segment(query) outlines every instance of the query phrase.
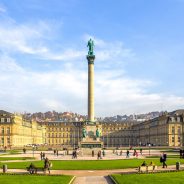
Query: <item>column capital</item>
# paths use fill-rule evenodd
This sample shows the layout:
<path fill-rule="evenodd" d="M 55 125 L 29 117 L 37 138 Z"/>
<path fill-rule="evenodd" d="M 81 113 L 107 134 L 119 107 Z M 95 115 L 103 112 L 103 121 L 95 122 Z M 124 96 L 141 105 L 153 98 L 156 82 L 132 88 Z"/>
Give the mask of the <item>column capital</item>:
<path fill-rule="evenodd" d="M 88 61 L 88 64 L 94 64 L 95 56 L 96 55 L 87 55 L 86 57 Z"/>

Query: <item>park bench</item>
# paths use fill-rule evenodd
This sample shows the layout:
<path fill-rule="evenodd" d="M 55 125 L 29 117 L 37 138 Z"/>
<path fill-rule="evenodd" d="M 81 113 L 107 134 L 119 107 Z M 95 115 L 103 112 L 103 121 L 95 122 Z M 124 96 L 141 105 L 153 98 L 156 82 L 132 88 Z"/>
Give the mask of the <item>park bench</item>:
<path fill-rule="evenodd" d="M 141 166 L 139 167 L 138 168 L 138 172 L 141 173 L 148 172 L 152 172 L 156 170 L 157 170 L 157 166 Z"/>
<path fill-rule="evenodd" d="M 39 171 L 45 172 L 45 168 L 43 167 L 37 167 L 29 168 L 31 167 L 26 167 L 27 171 L 29 171 L 30 174 L 37 174 L 38 170 Z"/>

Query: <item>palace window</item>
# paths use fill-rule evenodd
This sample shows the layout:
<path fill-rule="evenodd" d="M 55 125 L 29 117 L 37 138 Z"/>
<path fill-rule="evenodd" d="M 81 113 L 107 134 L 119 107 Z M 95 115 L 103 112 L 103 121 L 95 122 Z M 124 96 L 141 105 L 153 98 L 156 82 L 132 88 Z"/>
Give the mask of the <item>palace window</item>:
<path fill-rule="evenodd" d="M 7 130 L 7 134 L 10 134 L 10 128 L 8 126 Z"/>
<path fill-rule="evenodd" d="M 4 128 L 2 126 L 2 131 L 1 131 L 3 135 L 4 133 Z"/>
<path fill-rule="evenodd" d="M 173 144 L 175 140 L 173 136 L 172 139 Z"/>
<path fill-rule="evenodd" d="M 7 143 L 10 144 L 10 137 L 7 137 Z"/>
<path fill-rule="evenodd" d="M 175 129 L 173 125 L 172 130 L 172 134 L 176 133 L 175 132 Z"/>
<path fill-rule="evenodd" d="M 180 142 L 180 137 L 178 137 L 178 142 Z"/>
<path fill-rule="evenodd" d="M 5 121 L 5 119 L 3 118 L 1 118 L 1 122 L 4 123 Z"/>

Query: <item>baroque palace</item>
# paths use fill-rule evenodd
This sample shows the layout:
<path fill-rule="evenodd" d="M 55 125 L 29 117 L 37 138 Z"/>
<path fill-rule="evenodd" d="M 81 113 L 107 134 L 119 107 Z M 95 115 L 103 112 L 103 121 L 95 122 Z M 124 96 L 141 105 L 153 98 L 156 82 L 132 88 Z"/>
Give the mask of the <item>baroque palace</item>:
<path fill-rule="evenodd" d="M 103 147 L 139 146 L 142 146 L 150 144 L 153 146 L 176 146 L 176 147 L 184 145 L 184 110 L 177 110 L 172 112 L 164 114 L 156 118 L 152 119 L 142 122 L 133 121 L 131 122 L 127 121 L 123 122 L 99 122 L 95 125 L 100 127 L 100 139 L 103 143 Z M 14 114 L 1 110 L 0 113 L 0 147 L 19 147 L 24 146 L 28 144 L 47 144 L 48 146 L 69 147 L 80 147 L 80 143 L 82 139 L 82 129 L 89 123 L 83 121 L 73 122 L 51 121 L 47 121 L 40 123 L 33 120 L 26 120 L 23 115 L 18 114 Z"/>

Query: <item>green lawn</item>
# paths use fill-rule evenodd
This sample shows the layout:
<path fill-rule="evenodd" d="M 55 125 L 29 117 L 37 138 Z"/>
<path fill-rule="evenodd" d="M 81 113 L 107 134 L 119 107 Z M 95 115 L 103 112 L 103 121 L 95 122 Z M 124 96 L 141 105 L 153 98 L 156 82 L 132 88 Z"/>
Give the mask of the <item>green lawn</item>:
<path fill-rule="evenodd" d="M 170 173 L 165 173 L 147 174 L 129 174 L 125 175 L 117 174 L 112 175 L 112 176 L 117 183 L 120 184 L 156 184 L 154 183 L 163 184 L 183 184 L 184 182 L 184 172 L 168 172 Z"/>
<path fill-rule="evenodd" d="M 55 170 L 92 170 L 90 169 L 96 170 L 100 170 L 117 169 L 132 168 L 136 168 L 142 164 L 143 160 L 141 159 L 127 159 L 125 160 L 100 160 L 90 161 L 86 160 L 78 161 L 80 160 L 61 161 L 52 161 L 53 166 L 52 169 Z M 28 166 L 30 165 L 31 161 L 30 161 L 28 162 L 21 162 L 15 163 L 17 162 L 13 162 L 5 163 L 9 166 L 7 167 L 12 169 L 15 168 L 20 169 L 24 169 Z M 184 160 L 174 159 L 168 159 L 167 164 L 169 165 L 173 165 L 178 161 L 180 161 L 181 164 L 184 164 Z M 153 162 L 158 166 L 162 164 L 159 162 L 159 159 L 144 159 L 149 165 L 150 161 L 155 161 Z M 43 161 L 33 161 L 31 162 L 34 162 L 35 166 L 39 166 L 39 167 L 43 166 Z M 1 162 L 0 165 L 3 165 L 3 162 Z"/>
<path fill-rule="evenodd" d="M 13 160 L 29 160 L 34 159 L 36 158 L 30 157 L 0 157 L 0 161 L 4 161 Z"/>
<path fill-rule="evenodd" d="M 0 175 L 0 180 L 2 184 L 34 184 L 48 184 L 46 183 L 53 184 L 68 184 L 72 178 L 72 176 L 61 175 L 55 176 L 48 176 L 42 175 L 44 176 L 32 175 Z"/>

